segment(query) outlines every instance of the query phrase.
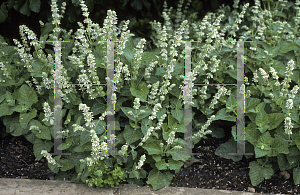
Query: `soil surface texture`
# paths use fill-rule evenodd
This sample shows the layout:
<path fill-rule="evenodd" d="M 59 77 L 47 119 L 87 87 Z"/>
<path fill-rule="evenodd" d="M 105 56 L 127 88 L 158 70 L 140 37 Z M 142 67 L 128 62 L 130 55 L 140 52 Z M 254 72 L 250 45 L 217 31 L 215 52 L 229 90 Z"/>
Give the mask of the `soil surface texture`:
<path fill-rule="evenodd" d="M 257 186 L 252 186 L 250 180 L 248 173 L 249 171 L 249 162 L 255 159 L 246 159 L 244 156 L 242 161 L 237 162 L 219 157 L 215 153 L 216 148 L 221 144 L 226 142 L 228 138 L 217 139 L 212 137 L 211 135 L 207 135 L 208 138 L 199 142 L 193 150 L 193 153 L 201 153 L 203 154 L 194 157 L 202 161 L 202 163 L 198 162 L 193 164 L 186 168 L 183 167 L 177 174 L 174 174 L 174 180 L 172 181 L 170 186 L 175 187 L 183 187 L 196 188 L 213 189 L 232 190 L 250 192 L 273 194 L 299 194 L 300 190 L 299 185 L 295 186 L 291 174 L 289 179 L 285 179 L 278 176 L 280 171 L 273 175 L 271 179 L 263 182 Z M 39 161 L 36 160 L 33 152 L 33 145 L 22 136 L 16 137 L 8 135 L 2 139 L 0 131 L 0 155 L 1 159 L 0 164 L 0 178 L 38 179 L 41 180 L 53 180 L 56 175 L 48 169 L 46 159 L 43 158 Z"/>

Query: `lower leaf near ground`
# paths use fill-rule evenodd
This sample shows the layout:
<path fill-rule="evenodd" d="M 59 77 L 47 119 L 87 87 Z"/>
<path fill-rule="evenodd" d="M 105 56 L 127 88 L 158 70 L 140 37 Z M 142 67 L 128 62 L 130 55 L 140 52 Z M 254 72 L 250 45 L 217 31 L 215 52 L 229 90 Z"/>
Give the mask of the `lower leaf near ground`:
<path fill-rule="evenodd" d="M 158 170 L 159 169 L 154 169 L 152 170 L 151 170 L 148 177 L 147 184 L 152 185 L 153 189 L 153 190 L 157 190 L 162 188 L 166 186 L 170 186 L 171 182 L 173 178 L 173 175 L 169 172 L 165 172 L 163 173 Z"/>

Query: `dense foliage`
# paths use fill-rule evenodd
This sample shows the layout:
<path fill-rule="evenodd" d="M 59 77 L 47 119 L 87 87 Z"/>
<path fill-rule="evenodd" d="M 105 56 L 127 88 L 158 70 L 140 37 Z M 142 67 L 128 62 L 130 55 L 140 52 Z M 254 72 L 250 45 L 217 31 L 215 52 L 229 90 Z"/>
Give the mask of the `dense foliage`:
<path fill-rule="evenodd" d="M 192 147 L 210 133 L 215 137 L 220 137 L 224 132 L 206 128 L 214 121 L 219 120 L 236 121 L 236 100 L 237 92 L 245 94 L 245 114 L 250 120 L 246 120 L 246 152 L 253 152 L 258 160 L 250 163 L 250 178 L 253 185 L 257 185 L 265 179 L 269 178 L 277 169 L 293 171 L 295 184 L 300 184 L 299 163 L 299 116 L 300 96 L 298 92 L 300 69 L 298 28 L 299 20 L 299 3 L 265 1 L 263 11 L 258 0 L 250 9 L 248 3 L 241 6 L 235 0 L 233 12 L 229 6 L 220 7 L 218 14 L 212 13 L 207 14 L 202 21 L 196 21 L 193 15 L 172 21 L 170 17 L 172 8 L 168 9 L 166 3 L 163 15 L 165 21 L 163 25 L 156 21 L 151 22 L 154 48 L 146 44 L 146 39 L 135 37 L 128 29 L 129 21 L 123 21 L 118 25 L 116 13 L 108 9 L 102 28 L 90 20 L 87 7 L 82 0 L 80 4 L 85 18 L 84 24 L 78 22 L 79 28 L 73 35 L 59 26 L 66 4 L 62 4 L 62 13 L 58 14 L 56 2 L 52 1 L 53 21 L 45 24 L 40 21 L 43 32 L 38 40 L 34 32 L 23 25 L 19 26 L 22 43 L 14 39 L 16 46 L 10 46 L 1 38 L 1 47 L 0 62 L 1 68 L 0 101 L 0 116 L 9 133 L 15 136 L 24 135 L 34 146 L 34 152 L 38 160 L 47 156 L 49 168 L 57 174 L 56 179 L 65 179 L 99 187 L 117 185 L 123 181 L 143 185 L 141 178 L 147 178 L 147 184 L 151 184 L 154 190 L 170 185 L 172 178 L 171 172 L 177 173 L 187 160 L 194 159 L 190 154 L 183 155 L 186 144 L 184 140 L 185 126 L 184 118 L 190 117 L 184 110 L 185 102 L 184 87 L 187 81 L 191 81 L 192 105 L 194 109 L 191 115 L 193 124 Z M 53 69 L 55 54 L 53 50 L 45 49 L 45 40 L 71 40 L 62 44 L 62 104 L 63 130 L 61 136 L 63 142 L 58 148 L 72 154 L 52 157 L 49 153 L 53 146 L 54 119 L 52 110 L 54 109 L 54 78 L 60 80 Z M 107 40 L 115 41 L 115 85 L 112 96 L 115 104 L 115 149 L 120 155 L 116 155 L 107 147 L 106 124 L 106 87 L 87 84 L 94 83 L 106 83 L 107 61 Z M 254 41 L 245 45 L 245 84 L 240 90 L 233 86 L 222 87 L 194 86 L 194 83 L 236 83 L 236 43 L 229 41 L 238 39 Z M 236 152 L 236 127 L 232 126 L 232 139 L 220 146 L 216 151 L 218 155 L 238 161 L 242 156 L 229 156 L 225 154 Z M 192 74 L 184 76 L 185 46 L 180 41 L 200 40 L 193 44 L 192 65 Z M 81 83 L 80 90 L 68 83 Z M 150 169 L 143 168 L 144 163 L 150 165 Z M 266 71 L 270 71 L 273 76 L 272 80 Z M 181 15 L 181 9 L 177 9 L 177 15 Z M 282 18 L 286 18 L 289 22 L 281 22 Z M 256 73 L 259 69 L 261 77 Z M 178 7 L 183 7 L 181 2 Z M 32 46 L 34 50 L 31 55 Z"/>

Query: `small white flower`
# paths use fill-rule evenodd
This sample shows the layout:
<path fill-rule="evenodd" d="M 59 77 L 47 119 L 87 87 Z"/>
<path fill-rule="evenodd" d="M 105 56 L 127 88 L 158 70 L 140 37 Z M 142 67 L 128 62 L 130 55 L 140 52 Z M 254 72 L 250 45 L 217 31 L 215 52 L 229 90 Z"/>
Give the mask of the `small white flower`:
<path fill-rule="evenodd" d="M 171 145 L 175 139 L 175 131 L 172 131 L 169 135 L 169 137 L 167 141 L 168 144 Z"/>
<path fill-rule="evenodd" d="M 292 130 L 293 126 L 291 122 L 291 118 L 290 117 L 286 117 L 284 122 L 285 124 L 285 133 L 291 135 L 292 134 Z"/>
<path fill-rule="evenodd" d="M 127 151 L 128 147 L 127 143 L 121 147 L 120 154 L 121 152 L 124 156 Z"/>
<path fill-rule="evenodd" d="M 293 100 L 292 99 L 288 99 L 286 103 L 286 108 L 288 109 L 292 109 L 293 107 Z"/>
<path fill-rule="evenodd" d="M 240 92 L 238 93 L 242 94 L 245 94 L 245 84 L 242 84 L 240 88 Z"/>
<path fill-rule="evenodd" d="M 129 116 L 130 115 L 134 115 L 132 111 L 128 111 Z"/>
<path fill-rule="evenodd" d="M 259 68 L 259 70 L 261 74 L 262 76 L 263 74 L 263 79 L 266 80 L 268 79 L 269 75 L 269 74 L 265 72 L 266 71 L 261 68 Z"/>
<path fill-rule="evenodd" d="M 155 105 L 151 116 L 150 115 L 149 119 L 154 120 L 156 118 L 156 114 L 160 107 L 161 109 L 162 107 L 160 103 L 159 103 Z"/>
<path fill-rule="evenodd" d="M 149 138 L 152 133 L 154 129 L 154 127 L 150 127 L 148 130 L 146 135 L 145 136 L 144 138 L 143 136 L 142 142 L 140 143 L 142 146 L 143 142 L 144 142 Z"/>
<path fill-rule="evenodd" d="M 49 163 L 53 165 L 56 165 L 55 159 L 52 158 L 51 154 L 49 154 L 46 150 L 42 150 L 41 153 L 47 160 L 48 162 Z"/>
<path fill-rule="evenodd" d="M 137 110 L 140 108 L 141 104 L 140 103 L 140 99 L 139 98 L 135 98 L 134 105 L 133 107 Z"/>
<path fill-rule="evenodd" d="M 294 64 L 295 64 L 293 60 L 291 59 L 288 63 L 286 69 L 288 70 L 286 72 L 287 76 L 293 75 L 293 72 L 292 72 L 294 68 Z"/>
<path fill-rule="evenodd" d="M 294 98 L 295 96 L 295 94 L 297 94 L 299 88 L 298 85 L 295 85 L 291 91 L 291 93 L 294 95 L 290 95 L 289 93 L 289 97 L 291 98 Z"/>
<path fill-rule="evenodd" d="M 146 155 L 144 155 L 146 154 L 142 155 L 139 161 L 137 167 L 136 165 L 136 169 L 141 169 L 141 168 L 143 165 L 146 159 Z"/>
<path fill-rule="evenodd" d="M 205 131 L 215 117 L 215 115 L 212 115 L 205 124 L 206 125 L 202 126 L 201 131 L 198 132 L 191 137 L 195 138 L 198 137 L 202 137 L 207 134 L 213 132 L 210 130 Z"/>

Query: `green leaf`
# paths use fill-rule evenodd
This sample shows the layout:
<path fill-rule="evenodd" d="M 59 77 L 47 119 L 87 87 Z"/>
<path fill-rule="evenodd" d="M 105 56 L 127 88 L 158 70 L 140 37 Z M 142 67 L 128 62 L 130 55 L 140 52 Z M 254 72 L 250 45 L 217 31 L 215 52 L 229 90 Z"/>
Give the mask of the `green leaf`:
<path fill-rule="evenodd" d="M 226 114 L 226 108 L 222 108 L 224 109 L 219 110 L 215 116 L 215 119 L 214 117 L 213 121 L 218 120 L 223 120 L 236 122 L 237 118 L 236 120 L 236 116 L 228 116 L 228 114 Z"/>
<path fill-rule="evenodd" d="M 290 168 L 294 168 L 294 167 L 298 166 L 299 161 L 300 163 L 300 159 L 299 157 L 300 153 L 299 149 L 295 146 L 291 146 L 290 149 L 290 153 L 286 155 L 286 157 L 290 166 Z"/>
<path fill-rule="evenodd" d="M 82 125 L 81 120 L 82 122 L 82 116 L 79 116 L 76 121 L 76 123 L 79 127 L 80 126 Z"/>
<path fill-rule="evenodd" d="M 141 146 L 146 150 L 147 150 L 149 156 L 150 155 L 159 154 L 159 155 L 162 154 L 162 149 L 161 151 L 160 143 L 162 143 L 162 141 L 160 140 L 151 140 L 153 141 L 148 141 Z"/>
<path fill-rule="evenodd" d="M 299 49 L 296 43 L 293 42 L 281 41 L 280 42 L 278 45 L 280 46 L 280 52 L 284 54 L 290 52 L 290 51 L 294 51 Z"/>
<path fill-rule="evenodd" d="M 28 129 L 24 128 L 22 128 L 19 121 L 19 117 L 17 116 L 16 116 L 12 118 L 8 116 L 5 116 L 3 119 L 3 123 L 6 127 L 6 132 L 9 133 L 14 136 L 19 136 L 24 135 L 28 133 Z"/>
<path fill-rule="evenodd" d="M 152 169 L 149 174 L 148 177 L 147 184 L 152 185 L 153 189 L 153 190 L 157 190 L 170 185 L 173 178 L 173 175 L 169 172 L 165 172 L 163 173 L 156 169 Z"/>
<path fill-rule="evenodd" d="M 34 142 L 33 149 L 35 156 L 39 162 L 39 160 L 44 156 L 41 153 L 42 150 L 46 150 L 47 152 L 51 152 L 50 151 L 53 145 L 53 142 L 51 141 L 44 141 L 38 138 L 36 138 Z"/>
<path fill-rule="evenodd" d="M 1 117 L 7 115 L 12 115 L 14 111 L 12 110 L 11 106 L 9 106 L 7 102 L 2 102 L 0 106 L 0 111 L 1 109 L 0 116 Z"/>
<path fill-rule="evenodd" d="M 35 126 L 39 129 L 32 129 L 31 131 L 36 134 L 37 137 L 41 139 L 51 140 L 51 135 L 49 127 L 42 125 L 38 120 L 34 120 L 34 119 L 29 122 L 29 129 L 33 127 L 34 126 Z"/>
<path fill-rule="evenodd" d="M 177 123 L 176 119 L 171 115 L 168 114 L 168 124 L 169 126 L 173 126 L 174 123 Z"/>
<path fill-rule="evenodd" d="M 78 104 L 82 103 L 82 101 L 80 97 L 80 95 L 72 93 L 70 93 L 67 95 L 68 97 L 71 101 L 73 105 L 80 105 Z"/>
<path fill-rule="evenodd" d="M 58 173 L 59 171 L 58 164 L 57 163 L 61 161 L 61 159 L 60 161 L 61 155 L 53 157 L 54 161 L 55 159 L 56 164 L 54 165 L 52 165 L 52 164 L 48 162 L 48 166 L 50 170 L 54 173 Z"/>
<path fill-rule="evenodd" d="M 285 154 L 281 154 L 281 153 L 277 155 L 278 167 L 279 165 L 280 170 L 286 170 L 290 169 L 290 165 L 287 159 Z"/>
<path fill-rule="evenodd" d="M 101 113 L 103 113 L 104 110 L 106 110 L 106 105 L 104 104 L 98 103 L 100 102 L 94 102 L 91 108 L 91 111 L 93 114 L 95 116 Z"/>
<path fill-rule="evenodd" d="M 282 121 L 283 123 L 284 117 L 284 113 L 270 113 L 272 114 L 268 114 L 269 124 L 268 122 L 269 130 L 271 130 L 277 128 L 281 123 Z"/>
<path fill-rule="evenodd" d="M 146 102 L 148 93 L 149 93 L 149 91 L 146 85 L 146 83 L 142 82 L 142 84 L 141 82 L 137 88 L 137 85 L 133 83 L 132 86 L 131 88 L 130 86 L 130 91 L 133 96 L 137 98 L 140 98 L 140 101 L 145 102 Z"/>
<path fill-rule="evenodd" d="M 36 13 L 38 13 L 40 10 L 41 3 L 40 0 L 30 0 L 30 5 L 29 6 L 32 11 Z"/>
<path fill-rule="evenodd" d="M 98 120 L 93 120 L 94 125 L 95 124 L 91 129 L 94 129 L 97 135 L 99 135 L 105 132 L 106 130 L 106 125 L 107 125 L 105 121 L 100 120 L 96 119 Z"/>
<path fill-rule="evenodd" d="M 228 110 L 230 112 L 234 110 L 236 110 L 237 106 L 237 101 L 235 97 L 233 97 L 235 96 L 231 94 L 227 100 L 226 103 L 226 107 Z"/>
<path fill-rule="evenodd" d="M 136 112 L 140 112 L 138 115 L 137 120 L 138 121 L 139 121 L 147 117 L 152 114 L 152 110 L 151 109 L 141 108 Z M 128 112 L 131 111 L 132 111 L 133 114 L 135 114 L 136 110 L 133 108 L 125 107 L 121 107 L 121 109 L 126 116 L 133 121 L 135 121 L 135 120 L 134 116 L 136 115 L 129 115 Z M 146 112 L 142 113 L 141 113 L 140 110 L 144 110 Z"/>
<path fill-rule="evenodd" d="M 125 46 L 124 52 L 123 54 L 126 59 L 131 63 L 133 62 L 133 58 L 135 53 L 134 47 L 134 43 L 132 37 L 130 37 L 126 43 L 126 48 Z"/>
<path fill-rule="evenodd" d="M 30 108 L 32 105 L 33 104 L 38 102 L 38 99 L 36 93 L 33 88 L 29 87 L 27 84 L 23 84 L 18 91 L 18 96 L 17 101 L 21 104 L 25 105 L 25 107 Z"/>
<path fill-rule="evenodd" d="M 255 151 L 255 157 L 258 158 L 265 156 L 269 151 L 270 149 L 271 151 L 271 147 L 270 147 L 272 143 L 274 138 L 273 139 L 268 131 L 264 133 L 263 134 L 260 138 L 259 138 L 257 143 L 254 149 Z"/>
<path fill-rule="evenodd" d="M 33 144 L 36 138 L 35 134 L 31 132 L 28 133 L 23 136 L 29 141 L 29 142 Z"/>
<path fill-rule="evenodd" d="M 91 151 L 92 144 L 90 143 L 92 142 L 88 142 L 82 145 L 77 146 L 73 149 L 74 150 L 72 151 L 77 153 L 78 152 Z"/>
<path fill-rule="evenodd" d="M 165 159 L 163 159 L 155 163 L 155 165 L 158 169 L 159 170 L 166 170 L 168 168 L 166 164 Z"/>
<path fill-rule="evenodd" d="M 6 93 L 6 88 L 4 87 L 0 87 L 0 94 L 3 94 L 1 95 L 0 96 L 0 103 L 4 102 L 2 101 L 5 100 L 6 96 L 5 91 Z M 0 38 L 1 38 L 1 37 L 0 36 Z"/>
<path fill-rule="evenodd" d="M 167 123 L 163 123 L 162 126 L 163 131 L 162 132 L 163 138 L 164 140 L 168 140 L 169 139 L 169 135 L 168 130 L 169 129 Z"/>
<path fill-rule="evenodd" d="M 140 126 L 138 125 L 133 124 L 135 123 L 129 122 L 131 126 L 135 129 L 140 129 Z"/>
<path fill-rule="evenodd" d="M 184 163 L 180 161 L 176 161 L 172 159 L 169 159 L 168 161 L 169 165 L 169 169 L 171 170 L 175 170 L 176 173 L 179 171 L 184 164 Z"/>
<path fill-rule="evenodd" d="M 264 102 L 259 103 L 256 107 L 256 113 L 258 113 L 262 110 L 264 110 L 266 103 Z"/>
<path fill-rule="evenodd" d="M 133 170 L 132 172 L 137 179 L 140 179 L 140 176 L 138 171 L 137 170 Z"/>
<path fill-rule="evenodd" d="M 237 142 L 232 138 L 227 141 L 227 142 L 222 144 L 216 149 L 215 154 L 223 158 L 230 159 L 231 159 L 235 162 L 242 160 L 243 155 L 229 155 L 229 153 L 237 153 Z"/>
<path fill-rule="evenodd" d="M 249 174 L 251 182 L 251 183 L 253 186 L 257 186 L 259 184 L 265 179 L 271 179 L 271 177 L 274 173 L 274 171 L 271 164 L 265 164 L 263 168 L 257 161 L 254 161 L 249 163 L 249 167 L 250 169 Z"/>
<path fill-rule="evenodd" d="M 246 140 L 250 142 L 252 145 L 256 145 L 259 138 L 262 134 L 256 127 L 256 125 L 252 122 L 249 124 L 248 125 L 245 130 L 245 136 Z"/>
<path fill-rule="evenodd" d="M 75 152 L 77 153 L 72 153 L 72 158 L 70 158 L 70 159 L 75 166 L 86 166 L 86 164 L 80 162 L 80 159 L 85 159 L 86 157 L 90 157 L 90 152 Z"/>
<path fill-rule="evenodd" d="M 276 12 L 276 15 L 274 12 L 274 16 L 279 16 L 284 18 L 287 19 L 287 17 L 285 13 L 283 12 Z M 280 24 L 276 23 L 274 23 L 278 25 Z M 278 30 L 277 28 L 276 30 Z M 274 30 L 275 30 L 275 29 L 274 28 Z"/>
<path fill-rule="evenodd" d="M 24 16 L 25 15 L 29 17 L 31 12 L 29 8 L 29 4 L 28 0 L 26 0 L 24 4 L 22 5 L 20 9 L 20 14 L 21 12 Z"/>
<path fill-rule="evenodd" d="M 133 150 L 132 149 L 132 153 L 131 151 L 133 158 L 134 161 L 137 156 L 137 152 Z"/>
<path fill-rule="evenodd" d="M 261 102 L 261 100 L 257 98 L 246 98 L 245 105 L 245 113 L 250 113 L 252 112 L 256 113 L 256 111 L 254 109 L 256 106 L 257 105 Z"/>
<path fill-rule="evenodd" d="M 8 105 L 13 106 L 15 105 L 15 101 L 13 97 L 9 91 L 6 91 L 5 95 L 6 101 L 8 104 Z"/>
<path fill-rule="evenodd" d="M 296 138 L 295 137 L 295 142 L 298 149 L 300 150 L 300 136 L 298 134 Z"/>
<path fill-rule="evenodd" d="M 174 118 L 177 119 L 177 120 L 180 124 L 183 123 L 184 115 L 184 110 L 182 109 L 177 109 L 175 110 L 171 110 L 171 113 Z"/>
<path fill-rule="evenodd" d="M 16 106 L 15 106 L 11 108 L 13 111 L 20 112 L 20 113 L 26 111 L 25 106 L 23 105 L 18 105 Z"/>
<path fill-rule="evenodd" d="M 72 114 L 73 116 L 76 112 L 76 110 L 74 109 L 70 109 L 68 113 L 66 121 L 63 123 L 67 125 L 67 123 L 68 125 L 71 121 Z"/>
<path fill-rule="evenodd" d="M 157 162 L 161 160 L 161 155 L 152 155 L 152 158 Z"/>
<path fill-rule="evenodd" d="M 278 130 L 274 135 L 275 138 L 281 140 L 288 148 L 289 146 L 289 139 L 290 139 L 286 133 L 283 131 L 285 130 L 281 131 L 278 132 Z"/>
<path fill-rule="evenodd" d="M 37 111 L 35 108 L 33 109 L 28 113 L 21 113 L 19 118 L 20 124 L 22 127 L 23 128 L 27 128 L 28 124 L 31 119 L 36 117 L 37 113 Z"/>
<path fill-rule="evenodd" d="M 52 30 L 53 32 L 54 26 L 52 23 L 52 21 L 46 23 L 45 24 L 41 29 L 41 37 L 42 37 L 47 34 L 49 34 Z"/>
<path fill-rule="evenodd" d="M 154 53 L 150 52 L 144 52 L 140 55 L 142 56 L 142 61 L 151 61 L 155 59 L 156 59 L 156 55 Z"/>
<path fill-rule="evenodd" d="M 214 137 L 218 139 L 223 138 L 225 137 L 225 133 L 224 129 L 219 127 L 219 126 L 214 124 L 213 122 L 210 126 L 209 130 L 210 130 L 213 132 L 211 133 L 212 137 Z M 236 126 L 235 124 L 232 128 L 233 129 L 231 130 L 236 132 Z M 234 135 L 233 137 L 235 137 Z"/>
<path fill-rule="evenodd" d="M 113 167 L 113 164 L 111 159 L 105 159 L 105 161 L 104 161 L 107 166 L 109 167 Z"/>
<path fill-rule="evenodd" d="M 46 72 L 47 71 L 45 67 L 43 67 L 40 63 L 34 62 L 31 63 L 33 70 L 32 75 L 35 77 L 42 78 L 42 72 Z M 35 51 L 34 54 L 36 54 Z"/>
<path fill-rule="evenodd" d="M 174 123 L 170 129 L 172 131 L 184 133 L 185 131 L 185 125 L 184 124 L 180 124 L 180 126 L 178 123 Z"/>
<path fill-rule="evenodd" d="M 140 129 L 134 129 L 129 126 L 130 125 L 125 125 L 125 129 L 123 134 L 124 138 L 125 139 L 127 144 L 130 145 L 130 144 L 135 142 L 143 137 L 143 134 Z"/>
<path fill-rule="evenodd" d="M 177 149 L 173 147 L 173 148 L 167 151 L 166 154 L 171 154 L 173 159 L 174 160 L 181 161 L 185 161 L 191 158 L 191 154 L 190 156 L 188 152 L 186 154 L 184 150 L 184 145 L 182 145 L 186 142 L 185 141 L 179 138 L 178 143 L 181 143 L 182 148 L 181 149 Z"/>
<path fill-rule="evenodd" d="M 165 75 L 166 71 L 165 68 L 161 67 L 157 67 L 159 68 L 156 68 L 156 72 L 155 75 L 160 76 L 161 76 Z"/>
<path fill-rule="evenodd" d="M 297 123 L 299 123 L 299 116 L 298 112 L 299 108 L 298 110 L 297 106 L 295 106 L 290 110 L 289 111 L 291 113 L 290 118 Z M 283 107 L 282 111 L 284 112 L 282 113 L 286 113 L 288 112 L 287 108 L 285 107 Z M 295 101 L 294 104 L 296 105 Z"/>
<path fill-rule="evenodd" d="M 91 135 L 90 132 L 86 131 L 82 131 L 80 137 L 80 144 L 83 145 L 91 141 L 92 137 L 89 135 Z"/>
<path fill-rule="evenodd" d="M 5 2 L 4 1 L 1 5 L 0 14 L 0 23 L 6 22 L 5 21 L 8 16 L 8 12 L 6 8 Z"/>
<path fill-rule="evenodd" d="M 293 176 L 294 184 L 296 185 L 300 184 L 300 168 L 294 168 L 293 171 Z"/>
<path fill-rule="evenodd" d="M 85 150 L 83 146 L 81 145 L 77 146 L 73 149 L 73 152 L 77 153 L 82 152 L 86 151 Z"/>
<path fill-rule="evenodd" d="M 57 148 L 59 150 L 64 150 L 68 148 L 73 144 L 71 143 L 64 143 L 60 144 Z"/>
<path fill-rule="evenodd" d="M 272 142 L 270 153 L 269 151 L 268 156 L 276 156 L 280 153 L 289 154 L 289 152 L 290 152 L 288 147 L 283 141 L 276 138 L 274 138 L 273 143 Z"/>
<path fill-rule="evenodd" d="M 264 133 L 269 127 L 268 125 L 269 121 L 268 116 L 264 110 L 261 110 L 257 115 L 255 119 L 255 122 L 258 127 L 262 127 L 261 128 L 257 128 L 262 132 L 260 133 Z"/>
<path fill-rule="evenodd" d="M 74 166 L 74 164 L 72 163 L 73 162 L 68 159 L 64 159 L 63 161 L 62 159 L 62 167 L 59 169 L 62 171 L 66 171 L 72 169 Z"/>

